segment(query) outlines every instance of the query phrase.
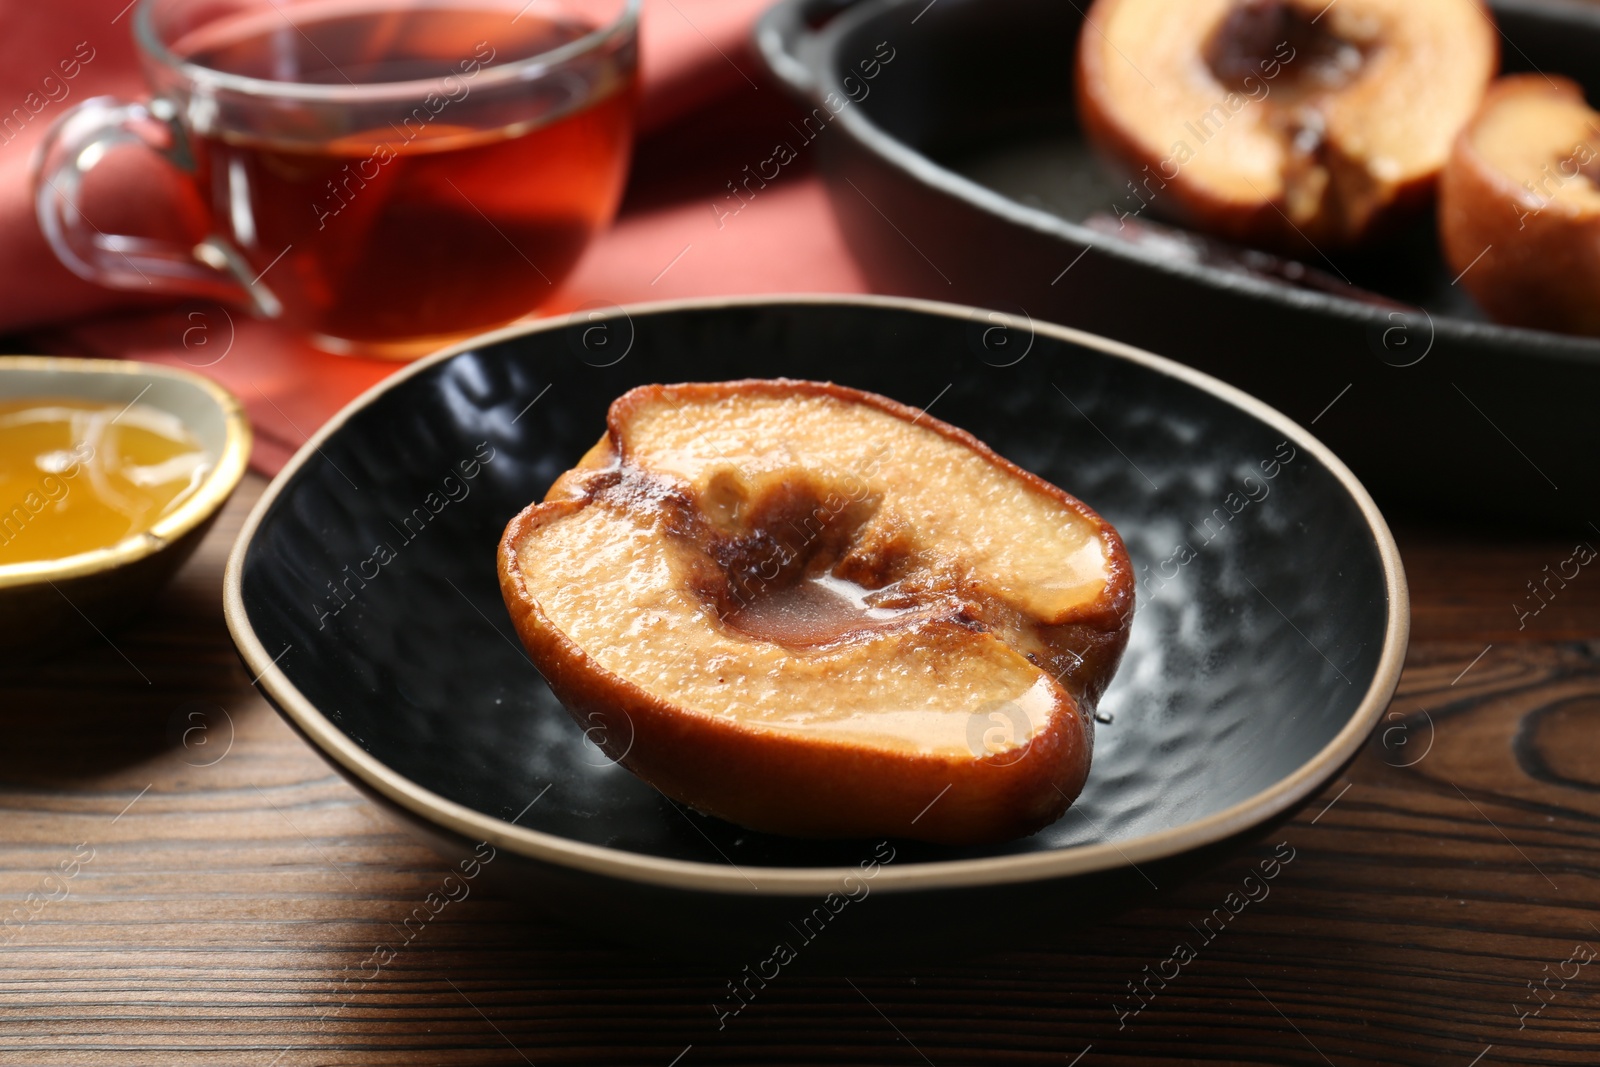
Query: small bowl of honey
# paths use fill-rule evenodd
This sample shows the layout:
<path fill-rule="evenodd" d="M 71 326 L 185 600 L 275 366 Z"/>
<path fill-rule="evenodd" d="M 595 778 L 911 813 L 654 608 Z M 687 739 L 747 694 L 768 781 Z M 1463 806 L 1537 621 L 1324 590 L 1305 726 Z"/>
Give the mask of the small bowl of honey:
<path fill-rule="evenodd" d="M 242 477 L 250 451 L 251 431 L 237 399 L 207 379 L 183 370 L 139 362 L 0 355 L 0 661 L 42 656 L 121 624 L 145 606 L 195 548 Z"/>

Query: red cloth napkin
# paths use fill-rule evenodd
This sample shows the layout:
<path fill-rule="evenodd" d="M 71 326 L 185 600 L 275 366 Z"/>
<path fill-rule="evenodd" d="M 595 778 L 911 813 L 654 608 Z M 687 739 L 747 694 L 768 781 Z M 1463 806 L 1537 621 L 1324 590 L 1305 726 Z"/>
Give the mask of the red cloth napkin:
<path fill-rule="evenodd" d="M 598 239 L 542 315 L 585 307 L 716 294 L 866 291 L 864 279 L 850 258 L 808 158 L 795 161 L 736 217 L 720 217 L 713 207 L 746 164 L 767 158 L 795 113 L 777 85 L 763 77 L 749 40 L 751 24 L 767 0 L 646 0 L 641 27 L 642 96 L 638 148 L 622 213 L 613 229 Z M 32 151 L 50 122 L 74 103 L 102 92 L 134 97 L 144 93 L 122 0 L 56 0 L 14 17 L 11 32 L 0 36 L 0 100 L 24 100 L 25 122 L 0 123 L 0 329 L 25 332 L 35 350 L 59 354 L 130 358 L 190 367 L 228 386 L 244 402 L 258 434 L 253 467 L 274 474 L 313 431 L 349 400 L 404 364 L 327 355 L 237 309 L 198 299 L 179 304 L 93 287 L 61 267 L 44 243 L 34 218 L 29 167 Z M 70 80 L 63 76 L 72 59 L 91 54 Z"/>

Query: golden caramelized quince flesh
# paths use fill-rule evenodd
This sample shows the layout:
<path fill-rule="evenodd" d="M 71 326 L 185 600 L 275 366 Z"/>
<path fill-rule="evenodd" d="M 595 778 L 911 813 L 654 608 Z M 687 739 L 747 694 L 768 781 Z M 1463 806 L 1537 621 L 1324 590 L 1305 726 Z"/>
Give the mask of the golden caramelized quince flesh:
<path fill-rule="evenodd" d="M 1092 749 L 1092 712 L 1125 647 L 1135 594 L 1128 556 L 1116 531 L 1084 503 L 1003 459 L 968 433 L 883 397 L 830 384 L 767 380 L 640 387 L 612 403 L 605 437 L 506 529 L 499 560 L 502 591 L 523 642 L 559 698 L 608 753 L 669 797 L 751 829 L 809 837 L 898 836 L 953 844 L 995 841 L 1030 833 L 1058 818 L 1084 786 Z"/>

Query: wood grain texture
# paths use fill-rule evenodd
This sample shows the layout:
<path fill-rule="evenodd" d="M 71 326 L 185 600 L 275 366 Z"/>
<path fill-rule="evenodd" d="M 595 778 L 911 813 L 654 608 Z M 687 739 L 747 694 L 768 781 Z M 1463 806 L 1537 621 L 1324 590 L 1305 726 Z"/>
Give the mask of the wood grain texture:
<path fill-rule="evenodd" d="M 1570 554 L 1571 541 L 1494 542 L 1416 530 L 1400 535 L 1417 608 L 1413 647 L 1395 707 L 1355 764 L 1297 817 L 1197 874 L 1161 883 L 1147 900 L 1078 931 L 1070 943 L 1030 946 L 1025 915 L 996 915 L 996 947 L 978 954 L 851 961 L 801 957 L 721 1030 L 712 1007 L 738 968 L 620 948 L 538 906 L 477 893 L 445 907 L 381 968 L 367 962 L 376 944 L 404 944 L 398 925 L 445 878 L 446 868 L 333 773 L 261 700 L 234 655 L 220 615 L 220 577 L 226 550 L 263 483 L 252 475 L 200 552 L 140 623 L 40 668 L 0 667 L 0 913 L 26 916 L 0 929 L 0 1064 L 249 1065 L 883 1063 L 1434 1065 L 1600 1063 L 1600 963 L 1575 962 L 1600 944 L 1600 574 L 1586 571 L 1522 629 L 1511 606 L 1529 581 Z M 1258 872 L 1280 841 L 1294 856 L 1267 882 Z M 1167 964 L 1182 943 L 1195 958 Z"/>

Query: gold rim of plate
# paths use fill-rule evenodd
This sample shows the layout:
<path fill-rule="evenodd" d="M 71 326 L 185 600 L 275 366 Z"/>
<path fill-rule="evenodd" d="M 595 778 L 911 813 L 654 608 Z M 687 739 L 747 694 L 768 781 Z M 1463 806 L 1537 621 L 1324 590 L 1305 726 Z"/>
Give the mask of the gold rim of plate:
<path fill-rule="evenodd" d="M 165 378 L 194 386 L 213 402 L 224 417 L 224 444 L 214 466 L 191 496 L 147 530 L 106 547 L 53 560 L 30 561 L 0 565 L 0 589 L 74 579 L 119 568 L 160 552 L 186 535 L 217 511 L 241 481 L 248 463 L 253 436 L 241 403 L 229 391 L 197 373 L 161 365 L 132 361 L 65 357 L 0 355 L 0 392 L 6 370 L 22 370 L 61 375 L 61 388 L 53 394 L 65 398 L 83 398 L 72 386 L 72 379 L 80 375 L 125 375 L 135 378 Z"/>
<path fill-rule="evenodd" d="M 242 597 L 242 568 L 257 528 L 287 483 L 352 416 L 411 378 L 460 353 L 514 337 L 591 324 L 588 311 L 489 332 L 419 360 L 355 398 L 305 443 L 269 486 L 247 518 L 227 563 L 224 588 L 225 620 L 245 662 L 269 697 L 324 754 L 393 803 L 470 841 L 483 841 L 527 858 L 597 875 L 668 888 L 729 894 L 821 895 L 838 889 L 855 867 L 772 868 L 670 859 L 590 844 L 516 825 L 441 796 L 396 772 L 348 737 L 291 683 L 252 629 Z M 1136 348 L 1074 329 L 1002 316 L 1007 323 L 1134 362 L 1211 394 L 1285 434 L 1312 455 L 1339 480 L 1364 515 L 1382 563 L 1388 602 L 1385 638 L 1373 679 L 1352 717 L 1322 749 L 1293 772 L 1248 799 L 1185 825 L 1134 838 L 1016 855 L 885 866 L 874 879 L 874 889 L 905 891 L 985 886 L 1060 878 L 1131 866 L 1181 854 L 1243 832 L 1303 801 L 1360 749 L 1397 689 L 1409 639 L 1410 611 L 1407 583 L 1396 542 L 1375 503 L 1348 467 L 1306 429 L 1258 399 L 1207 374 Z M 639 303 L 616 309 L 622 315 L 782 304 L 846 305 L 918 312 L 965 321 L 995 314 L 961 305 L 905 298 L 832 294 L 764 294 L 755 296 Z"/>

